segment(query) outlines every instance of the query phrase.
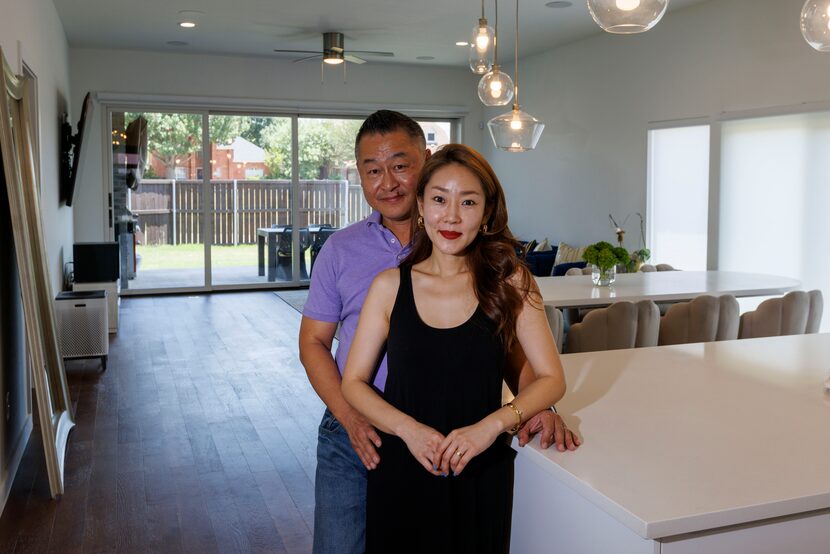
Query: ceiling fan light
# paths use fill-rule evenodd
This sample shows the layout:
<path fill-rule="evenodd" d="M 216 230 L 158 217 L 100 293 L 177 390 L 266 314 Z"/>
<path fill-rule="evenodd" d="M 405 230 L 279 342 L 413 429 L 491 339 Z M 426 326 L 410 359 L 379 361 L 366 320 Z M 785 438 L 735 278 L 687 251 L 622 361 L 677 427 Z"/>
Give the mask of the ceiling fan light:
<path fill-rule="evenodd" d="M 331 51 L 325 51 L 323 57 L 323 62 L 327 64 L 334 65 L 340 64 L 344 62 L 344 56 L 343 52 Z"/>
<path fill-rule="evenodd" d="M 800 21 L 800 26 L 802 34 L 806 42 L 817 51 L 824 52 L 830 52 L 830 0 L 807 0 L 802 9 Z"/>
<path fill-rule="evenodd" d="M 632 34 L 644 32 L 650 29 L 659 22 L 665 13 L 669 0 L 587 0 L 589 11 L 595 22 L 605 31 L 614 34 Z"/>

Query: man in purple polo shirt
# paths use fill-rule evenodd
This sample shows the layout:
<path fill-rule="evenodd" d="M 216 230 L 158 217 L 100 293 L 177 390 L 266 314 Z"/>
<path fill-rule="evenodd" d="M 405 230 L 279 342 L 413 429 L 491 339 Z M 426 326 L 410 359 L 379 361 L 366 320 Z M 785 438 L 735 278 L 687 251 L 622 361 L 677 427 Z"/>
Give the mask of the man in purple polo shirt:
<path fill-rule="evenodd" d="M 367 471 L 376 468 L 380 460 L 376 450 L 381 444 L 375 429 L 342 397 L 340 381 L 365 297 L 375 276 L 382 271 L 397 266 L 407 253 L 411 228 L 411 211 L 416 201 L 415 192 L 420 171 L 429 155 L 422 130 L 417 122 L 398 112 L 379 110 L 366 119 L 356 137 L 356 160 L 365 199 L 374 210 L 372 215 L 332 235 L 316 257 L 309 295 L 304 308 L 300 334 L 300 357 L 313 387 L 327 407 L 319 428 L 315 488 L 314 554 L 364 552 L 366 483 Z M 577 448 L 579 442 L 556 413 L 546 412 L 528 422 L 519 437 L 522 445 L 530 440 L 532 432 L 539 431 L 543 448 L 555 442 L 560 450 Z M 379 364 L 373 385 L 383 391 L 387 373 L 385 356 Z M 333 358 L 330 349 L 339 323 L 339 348 Z"/>

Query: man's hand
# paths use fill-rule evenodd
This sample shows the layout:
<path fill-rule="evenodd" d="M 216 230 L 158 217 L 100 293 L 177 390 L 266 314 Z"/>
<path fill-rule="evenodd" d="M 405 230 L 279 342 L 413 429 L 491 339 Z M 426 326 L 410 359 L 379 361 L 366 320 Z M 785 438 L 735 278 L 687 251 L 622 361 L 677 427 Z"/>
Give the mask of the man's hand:
<path fill-rule="evenodd" d="M 533 436 L 540 433 L 540 441 L 542 449 L 547 449 L 552 444 L 556 444 L 557 449 L 563 453 L 566 449 L 572 451 L 581 446 L 581 439 L 567 428 L 562 418 L 551 410 L 544 410 L 527 421 L 518 434 L 519 446 L 523 447 L 532 440 Z"/>
<path fill-rule="evenodd" d="M 377 465 L 380 461 L 380 457 L 375 449 L 381 447 L 381 439 L 372 425 L 356 410 L 350 408 L 349 413 L 341 419 L 338 419 L 346 430 L 353 448 L 362 462 L 368 470 L 376 469 Z"/>

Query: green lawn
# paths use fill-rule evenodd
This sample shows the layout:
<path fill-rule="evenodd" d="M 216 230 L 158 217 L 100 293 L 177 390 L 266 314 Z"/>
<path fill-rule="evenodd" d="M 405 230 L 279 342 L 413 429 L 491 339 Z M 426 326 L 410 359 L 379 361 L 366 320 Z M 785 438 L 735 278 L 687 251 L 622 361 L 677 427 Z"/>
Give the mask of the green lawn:
<path fill-rule="evenodd" d="M 191 269 L 204 267 L 204 244 L 184 244 L 180 245 L 137 246 L 137 251 L 141 258 L 139 270 L 166 269 Z M 217 267 L 241 267 L 257 265 L 257 245 L 239 245 L 237 246 L 213 246 L 211 252 L 212 266 Z"/>

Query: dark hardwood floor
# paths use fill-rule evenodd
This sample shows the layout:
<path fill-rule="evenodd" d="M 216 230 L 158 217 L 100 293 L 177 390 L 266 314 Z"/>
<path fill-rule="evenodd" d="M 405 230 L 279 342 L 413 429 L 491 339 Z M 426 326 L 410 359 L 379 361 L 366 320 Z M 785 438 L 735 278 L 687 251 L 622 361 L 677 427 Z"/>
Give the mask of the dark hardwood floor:
<path fill-rule="evenodd" d="M 71 434 L 67 453 L 65 494 L 57 502 L 50 499 L 39 429 L 35 427 L 0 522 L 0 551 L 13 553 L 148 552 L 287 552 L 310 552 L 313 520 L 313 486 L 317 427 L 324 407 L 308 383 L 296 349 L 300 314 L 271 292 L 122 299 L 119 333 L 111 339 L 109 369 L 101 375 L 97 361 L 67 361 L 67 371 L 77 424 Z"/>

